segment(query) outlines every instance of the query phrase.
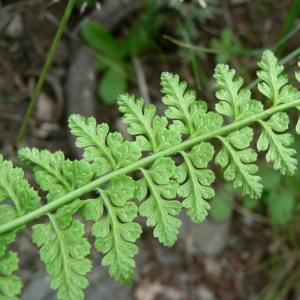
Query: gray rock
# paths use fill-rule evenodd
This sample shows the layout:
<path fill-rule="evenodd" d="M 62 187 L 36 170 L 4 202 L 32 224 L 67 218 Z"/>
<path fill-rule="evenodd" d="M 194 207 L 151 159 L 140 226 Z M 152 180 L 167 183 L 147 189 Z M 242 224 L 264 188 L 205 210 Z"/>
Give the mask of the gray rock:
<path fill-rule="evenodd" d="M 185 210 L 181 212 L 180 217 L 182 224 L 181 228 L 179 230 L 179 239 L 184 240 L 190 235 L 192 239 L 194 248 L 200 251 L 205 255 L 216 256 L 220 254 L 224 250 L 227 245 L 229 241 L 230 219 L 228 219 L 222 222 L 216 222 L 207 217 L 203 223 L 199 225 L 193 223 L 187 215 Z"/>
<path fill-rule="evenodd" d="M 184 263 L 184 257 L 178 252 L 172 250 L 172 249 L 159 245 L 159 246 L 155 248 L 155 255 L 157 262 L 158 262 L 162 265 L 168 266 L 181 265 Z"/>

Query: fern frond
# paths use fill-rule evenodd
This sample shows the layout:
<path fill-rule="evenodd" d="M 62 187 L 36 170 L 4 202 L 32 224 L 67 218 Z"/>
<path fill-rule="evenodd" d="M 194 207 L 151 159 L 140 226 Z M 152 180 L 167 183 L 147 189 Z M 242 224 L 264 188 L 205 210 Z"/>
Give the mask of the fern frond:
<path fill-rule="evenodd" d="M 188 91 L 185 93 L 186 86 L 187 86 L 186 82 L 179 82 L 179 76 L 164 71 L 161 76 L 161 84 L 162 88 L 161 92 L 166 95 L 162 99 L 163 103 L 169 107 L 165 112 L 166 116 L 170 119 L 174 120 L 170 127 L 172 129 L 182 134 L 186 134 L 191 137 L 200 135 L 212 131 L 221 127 L 223 121 L 222 117 L 218 114 L 211 112 L 206 113 L 207 111 L 207 104 L 203 101 L 196 101 L 196 95 L 194 91 Z"/>
<path fill-rule="evenodd" d="M 109 273 L 117 281 L 124 284 L 128 283 L 132 280 L 134 263 L 133 256 L 139 252 L 137 246 L 133 244 L 140 235 L 142 231 L 139 224 L 132 222 L 137 215 L 138 208 L 134 203 L 129 201 L 133 198 L 135 188 L 134 181 L 129 177 L 122 175 L 119 177 L 112 179 L 109 185 L 106 189 L 98 189 L 100 196 L 97 200 L 99 206 L 101 206 L 100 211 L 96 216 L 99 220 L 92 226 L 92 234 L 96 237 L 95 248 L 105 255 L 101 263 L 105 266 L 109 266 Z M 105 207 L 107 215 L 103 217 L 103 206 Z M 88 201 L 87 206 L 91 205 Z"/>
<path fill-rule="evenodd" d="M 261 196 L 263 186 L 258 182 L 261 180 L 259 176 L 255 175 L 258 171 L 258 167 L 251 163 L 256 160 L 257 156 L 256 152 L 252 149 L 248 148 L 253 138 L 253 130 L 247 126 L 242 129 L 234 132 L 225 137 L 216 137 L 222 142 L 222 148 L 215 159 L 216 164 L 226 169 L 224 173 L 225 180 L 230 181 L 234 181 L 233 186 L 236 188 L 242 187 L 243 195 L 248 195 L 252 198 L 257 198 Z M 216 105 L 216 110 L 220 113 L 233 118 L 235 122 L 253 116 L 262 112 L 263 108 L 262 104 L 250 98 L 251 94 L 250 90 L 241 88 L 244 80 L 240 77 L 234 78 L 235 72 L 226 65 L 218 64 L 215 70 L 216 85 L 219 89 L 216 94 L 217 98 L 222 101 Z"/>
<path fill-rule="evenodd" d="M 163 103 L 169 107 L 165 112 L 166 116 L 170 119 L 178 119 L 169 127 L 179 131 L 179 132 L 183 134 L 193 135 L 195 131 L 195 127 L 193 123 L 194 117 L 198 114 L 203 114 L 207 111 L 207 106 L 205 102 L 196 101 L 196 93 L 193 91 L 189 91 L 185 92 L 187 86 L 186 82 L 179 82 L 179 76 L 167 72 L 163 72 L 161 76 L 161 84 L 162 88 L 161 92 L 166 95 L 162 99 Z"/>
<path fill-rule="evenodd" d="M 178 189 L 177 194 L 186 199 L 182 202 L 182 206 L 188 209 L 188 214 L 194 223 L 201 224 L 207 215 L 207 210 L 211 208 L 206 200 L 212 198 L 215 194 L 213 189 L 209 187 L 215 179 L 215 174 L 210 170 L 206 169 L 208 163 L 212 160 L 214 153 L 214 149 L 212 145 L 208 143 L 201 143 L 200 145 L 194 146 L 190 152 L 180 152 L 185 161 L 176 169 L 176 173 L 174 177 L 181 186 Z"/>
<path fill-rule="evenodd" d="M 157 117 L 155 105 L 144 105 L 143 100 L 127 94 L 120 95 L 118 100 L 124 123 L 129 124 L 128 132 L 136 138 L 135 142 L 124 141 L 120 133 L 110 133 L 107 124 L 97 125 L 94 118 L 85 118 L 79 115 L 71 115 L 69 123 L 72 133 L 77 136 L 76 145 L 84 149 L 84 159 L 72 161 L 65 158 L 61 151 L 51 154 L 48 150 L 22 149 L 18 152 L 21 161 L 33 168 L 35 179 L 42 190 L 47 192 L 47 204 L 41 207 L 39 197 L 23 177 L 22 171 L 0 157 L 0 201 L 10 199 L 13 205 L 0 204 L 0 299 L 15 299 L 21 288 L 21 282 L 12 273 L 19 262 L 15 253 L 6 251 L 6 244 L 14 241 L 16 233 L 23 228 L 25 224 L 42 216 L 48 216 L 50 222 L 33 226 L 32 240 L 41 248 L 41 259 L 45 262 L 47 273 L 52 277 L 51 286 L 58 290 L 58 297 L 62 299 L 83 299 L 83 290 L 88 284 L 85 275 L 91 268 L 91 262 L 86 258 L 90 250 L 90 245 L 84 237 L 84 224 L 72 218 L 76 213 L 93 222 L 92 233 L 96 238 L 95 248 L 104 254 L 102 264 L 109 267 L 109 274 L 121 283 L 128 283 L 132 279 L 135 263 L 133 259 L 138 250 L 135 244 L 142 231 L 140 225 L 134 222 L 138 213 L 147 218 L 147 225 L 154 227 L 154 236 L 166 246 L 172 246 L 176 241 L 181 221 L 176 217 L 184 206 L 193 222 L 202 223 L 210 207 L 209 200 L 215 195 L 211 185 L 215 178 L 214 172 L 209 169 L 212 160 L 224 170 L 225 180 L 232 181 L 235 188 L 241 188 L 243 194 L 255 198 L 260 197 L 263 188 L 257 174 L 258 168 L 254 163 L 258 157 L 256 151 L 250 147 L 254 140 L 254 131 L 250 126 L 256 122 L 262 129 L 257 145 L 258 151 L 267 151 L 267 161 L 274 162 L 274 168 L 285 174 L 294 174 L 296 169 L 295 151 L 290 147 L 294 137 L 288 132 L 289 117 L 284 111 L 294 108 L 300 113 L 300 101 L 299 92 L 287 84 L 287 79 L 273 54 L 266 50 L 259 65 L 262 69 L 257 75 L 263 80 L 258 89 L 273 102 L 273 107 L 264 109 L 261 103 L 251 99 L 250 91 L 242 88 L 243 79 L 234 77 L 235 71 L 224 65 L 218 65 L 215 70 L 216 85 L 218 89 L 216 96 L 220 101 L 216 106 L 216 112 L 207 112 L 207 104 L 197 100 L 194 92 L 186 91 L 186 83 L 180 81 L 177 75 L 163 73 L 161 79 L 163 102 L 168 106 L 165 117 Z M 81 201 L 82 196 L 94 190 L 99 191 L 99 197 Z M 211 142 L 216 139 L 222 144 L 217 156 Z M 229 125 L 223 125 L 223 115 L 229 117 L 233 119 Z M 129 175 L 137 171 L 140 177 L 136 182 Z M 295 130 L 300 134 L 300 116 Z M 295 76 L 300 82 L 300 70 Z M 141 201 L 139 209 L 134 200 Z"/>
<path fill-rule="evenodd" d="M 161 77 L 162 94 L 164 92 L 163 102 L 170 107 L 164 112 L 168 118 L 174 120 L 170 127 L 179 132 L 187 135 L 189 139 L 195 136 L 200 136 L 206 133 L 217 129 L 221 127 L 223 120 L 221 116 L 212 112 L 207 112 L 207 104 L 202 101 L 196 101 L 196 96 L 194 91 L 189 91 L 185 93 L 186 86 L 186 82 L 179 82 L 179 77 L 170 73 L 164 72 Z M 215 175 L 211 170 L 204 169 L 212 159 L 214 154 L 214 148 L 208 143 L 202 143 L 192 148 L 190 152 L 181 151 L 179 152 L 183 158 L 183 162 L 176 170 L 174 177 L 181 186 L 178 188 L 177 195 L 186 199 L 182 203 L 183 207 L 188 208 L 188 214 L 195 223 L 201 223 L 205 218 L 210 205 L 205 201 L 214 196 L 214 192 L 209 186 L 214 181 Z"/>
<path fill-rule="evenodd" d="M 90 164 L 83 160 L 76 161 L 65 160 L 64 154 L 60 151 L 55 152 L 53 154 L 46 150 L 39 151 L 36 149 L 23 148 L 18 151 L 18 155 L 21 161 L 27 165 L 32 167 L 36 181 L 40 186 L 43 191 L 49 191 L 47 198 L 49 202 L 53 201 L 61 196 L 86 184 L 91 181 L 93 175 Z"/>
<path fill-rule="evenodd" d="M 72 134 L 78 137 L 76 140 L 76 146 L 80 148 L 84 148 L 84 152 L 83 156 L 88 162 L 93 161 L 92 168 L 96 176 L 100 176 L 108 172 L 128 165 L 138 160 L 141 155 L 141 151 L 136 143 L 127 141 L 123 142 L 123 138 L 121 134 L 117 132 L 113 133 L 109 133 L 109 129 L 107 124 L 97 125 L 95 118 L 91 117 L 87 119 L 85 117 L 78 115 L 72 115 L 69 119 L 69 125 Z"/>
<path fill-rule="evenodd" d="M 38 246 L 42 246 L 40 253 L 41 259 L 46 265 L 46 270 L 49 275 L 52 276 L 51 287 L 58 290 L 58 295 L 59 299 L 83 299 L 84 295 L 82 290 L 88 286 L 88 282 L 84 276 L 91 268 L 91 264 L 89 260 L 83 257 L 89 254 L 90 244 L 82 237 L 84 233 L 84 225 L 77 221 L 72 221 L 73 216 L 84 203 L 83 201 L 77 199 L 72 202 L 59 208 L 55 214 L 48 214 L 50 221 L 48 224 L 40 224 L 33 226 L 33 230 L 32 239 Z M 63 152 L 58 151 L 52 155 L 47 149 L 40 152 L 36 149 L 31 149 L 26 148 L 19 150 L 18 154 L 21 161 L 30 166 L 32 166 L 36 181 L 40 186 L 43 191 L 48 191 L 47 197 L 48 203 L 90 182 L 93 175 L 90 164 L 83 160 L 77 161 L 65 160 Z"/>
<path fill-rule="evenodd" d="M 181 139 L 180 133 L 174 130 L 166 128 L 168 122 L 166 118 L 164 117 L 155 116 L 156 108 L 153 104 L 144 105 L 144 100 L 140 98 L 135 100 L 135 96 L 124 93 L 118 96 L 118 100 L 119 110 L 124 113 L 122 120 L 125 124 L 129 124 L 130 126 L 128 130 L 129 134 L 137 136 L 136 140 L 138 144 L 143 151 L 147 151 L 158 152 L 169 148 L 180 143 Z"/>
<path fill-rule="evenodd" d="M 142 168 L 140 169 L 144 177 L 137 182 L 137 189 L 136 196 L 139 201 L 146 199 L 139 207 L 139 211 L 140 215 L 147 217 L 147 226 L 154 226 L 154 236 L 158 238 L 160 242 L 169 247 L 173 245 L 177 240 L 178 230 L 181 224 L 181 221 L 173 216 L 178 215 L 181 209 L 181 205 L 179 201 L 167 199 L 174 199 L 179 185 L 173 180 L 169 179 L 175 174 L 175 166 L 174 161 L 170 158 L 160 158 L 155 161 L 150 169 L 146 169 Z M 148 187 L 150 195 L 147 199 L 147 187 Z M 162 197 L 166 198 L 167 200 L 163 199 Z"/>
<path fill-rule="evenodd" d="M 255 161 L 257 157 L 256 153 L 253 149 L 247 148 L 252 140 L 253 130 L 248 127 L 242 129 L 230 134 L 226 137 L 218 137 L 222 144 L 222 149 L 217 155 L 215 159 L 216 164 L 226 169 L 224 175 L 225 180 L 230 181 L 234 181 L 233 185 L 235 189 L 242 187 L 242 191 L 243 195 L 248 195 L 252 198 L 258 198 L 262 195 L 263 186 L 260 184 L 261 178 L 257 175 L 258 167 L 251 163 Z M 238 151 L 234 148 L 240 149 Z"/>
<path fill-rule="evenodd" d="M 35 210 L 40 207 L 40 199 L 37 193 L 28 183 L 26 179 L 24 179 L 24 173 L 22 169 L 18 168 L 13 168 L 12 161 L 3 161 L 2 155 L 0 155 L 0 202 L 4 200 L 9 199 L 12 205 L 4 204 L 0 205 L 0 225 L 5 224 L 17 218 L 18 217 Z M 7 299 L 17 299 L 14 297 L 20 293 L 22 285 L 20 278 L 11 274 L 17 269 L 18 261 L 17 254 L 11 251 L 6 252 L 6 245 L 14 241 L 16 233 L 22 229 L 21 227 L 0 236 L 0 298 Z"/>
<path fill-rule="evenodd" d="M 231 117 L 236 121 L 252 116 L 259 113 L 263 111 L 262 104 L 257 101 L 250 99 L 251 93 L 249 89 L 241 88 L 244 80 L 240 77 L 234 78 L 235 70 L 229 69 L 228 65 L 218 64 L 215 69 L 214 75 L 216 82 L 215 86 L 219 88 L 215 96 L 222 102 L 216 104 L 216 111 L 224 115 Z"/>
<path fill-rule="evenodd" d="M 257 72 L 257 76 L 264 82 L 258 84 L 259 91 L 272 101 L 274 106 L 278 105 L 282 103 L 287 103 L 291 101 L 300 97 L 300 92 L 294 87 L 290 85 L 285 85 L 288 81 L 288 77 L 286 74 L 282 74 L 284 67 L 278 63 L 278 59 L 275 57 L 274 53 L 269 50 L 267 50 L 263 53 L 261 61 L 258 62 L 258 66 L 262 69 Z"/>
<path fill-rule="evenodd" d="M 279 170 L 282 174 L 293 175 L 297 169 L 297 160 L 292 157 L 296 154 L 295 150 L 291 148 L 286 148 L 293 144 L 294 138 L 290 133 L 280 134 L 275 132 L 284 132 L 288 127 L 289 119 L 286 113 L 280 112 L 271 117 L 268 121 L 258 121 L 262 128 L 262 132 L 259 138 L 257 143 L 257 147 L 259 151 L 264 151 L 268 149 L 266 159 L 269 162 L 274 162 L 274 169 Z"/>
<path fill-rule="evenodd" d="M 71 300 L 76 299 L 85 299 L 82 290 L 88 286 L 88 282 L 84 275 L 91 270 L 91 261 L 84 257 L 89 254 L 91 246 L 86 239 L 82 238 L 84 231 L 84 225 L 77 220 L 70 222 L 69 226 L 65 227 L 61 227 L 54 215 L 48 214 L 50 221 L 50 223 L 34 225 L 33 228 L 32 240 L 41 248 L 40 253 L 41 259 L 46 265 L 46 271 L 52 278 L 50 287 L 54 289 L 58 289 L 58 298 L 61 299 Z"/>

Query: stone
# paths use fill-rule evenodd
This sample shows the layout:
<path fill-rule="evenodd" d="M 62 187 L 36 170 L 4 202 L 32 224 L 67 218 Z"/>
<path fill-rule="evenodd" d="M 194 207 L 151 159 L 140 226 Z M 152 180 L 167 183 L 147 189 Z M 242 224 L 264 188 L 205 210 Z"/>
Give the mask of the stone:
<path fill-rule="evenodd" d="M 216 222 L 207 217 L 202 224 L 198 225 L 191 221 L 185 210 L 180 213 L 180 218 L 182 222 L 182 226 L 179 230 L 179 240 L 185 240 L 188 235 L 192 235 L 193 245 L 192 247 L 206 255 L 211 256 L 217 256 L 225 249 L 228 244 L 229 240 L 229 234 L 231 221 L 230 219 L 220 222 Z"/>

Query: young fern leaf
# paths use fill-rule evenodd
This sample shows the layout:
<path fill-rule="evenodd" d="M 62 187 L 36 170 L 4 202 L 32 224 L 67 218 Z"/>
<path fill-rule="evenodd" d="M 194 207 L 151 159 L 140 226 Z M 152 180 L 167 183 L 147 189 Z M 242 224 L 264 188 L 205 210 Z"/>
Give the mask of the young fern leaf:
<path fill-rule="evenodd" d="M 251 162 L 256 161 L 257 155 L 253 149 L 248 148 L 253 138 L 253 130 L 249 127 L 245 127 L 234 132 L 225 137 L 218 136 L 217 138 L 221 141 L 222 148 L 215 159 L 216 164 L 223 168 L 227 167 L 224 173 L 224 178 L 228 181 L 234 181 L 233 186 L 236 188 L 242 187 L 242 191 L 243 195 L 248 195 L 252 198 L 257 198 L 261 197 L 263 186 L 258 182 L 262 179 L 256 175 L 258 167 Z M 220 113 L 233 118 L 235 122 L 262 112 L 263 110 L 262 104 L 257 101 L 250 99 L 251 93 L 249 89 L 240 89 L 244 80 L 240 77 L 234 78 L 235 71 L 229 68 L 227 65 L 220 64 L 215 68 L 216 87 L 220 88 L 216 94 L 217 98 L 222 101 L 216 105 L 216 110 Z"/>
<path fill-rule="evenodd" d="M 166 118 L 164 117 L 155 116 L 156 108 L 153 104 L 144 105 L 144 100 L 141 98 L 135 99 L 134 95 L 130 95 L 126 93 L 118 95 L 118 100 L 119 110 L 124 113 L 122 120 L 125 124 L 130 124 L 128 130 L 129 134 L 137 136 L 136 140 L 138 144 L 143 151 L 147 151 L 158 152 L 169 148 L 180 143 L 181 139 L 180 133 L 171 129 L 166 129 L 168 122 Z"/>
<path fill-rule="evenodd" d="M 46 265 L 46 271 L 52 278 L 50 287 L 54 289 L 58 289 L 58 299 L 83 299 L 84 297 L 82 290 L 88 286 L 88 282 L 84 275 L 91 270 L 91 262 L 85 256 L 89 255 L 90 245 L 86 239 L 82 237 L 84 234 L 84 225 L 77 220 L 73 222 L 72 217 L 85 202 L 81 200 L 77 199 L 72 202 L 59 208 L 55 214 L 47 214 L 50 223 L 34 225 L 33 230 L 32 239 L 39 247 L 42 246 L 40 252 L 41 259 Z M 36 181 L 40 186 L 43 191 L 48 191 L 47 198 L 48 202 L 51 202 L 63 195 L 84 185 L 90 182 L 93 175 L 90 164 L 83 160 L 79 161 L 75 161 L 65 160 L 63 153 L 59 151 L 52 155 L 47 149 L 40 152 L 36 149 L 31 149 L 26 148 L 19 150 L 18 154 L 21 161 L 30 166 L 32 166 Z"/>
<path fill-rule="evenodd" d="M 109 274 L 117 281 L 124 284 L 131 282 L 134 273 L 133 268 L 136 265 L 132 257 L 138 253 L 137 245 L 133 244 L 140 235 L 142 231 L 140 224 L 132 222 L 137 215 L 138 208 L 134 203 L 130 201 L 133 197 L 135 188 L 134 181 L 128 176 L 122 175 L 111 180 L 109 186 L 105 189 L 97 189 L 100 195 L 97 200 L 97 204 L 99 213 L 94 217 L 97 221 L 92 228 L 92 234 L 96 237 L 95 248 L 104 254 L 102 262 L 103 266 L 109 266 Z M 91 204 L 87 200 L 85 215 Z M 103 206 L 106 211 L 106 216 L 103 216 Z"/>
<path fill-rule="evenodd" d="M 293 175 L 296 170 L 297 160 L 292 157 L 296 154 L 295 150 L 288 147 L 293 143 L 294 139 L 290 133 L 280 134 L 275 132 L 283 132 L 288 129 L 289 119 L 287 113 L 279 112 L 275 114 L 267 121 L 260 120 L 258 121 L 262 128 L 262 132 L 257 143 L 257 147 L 259 151 L 268 150 L 266 157 L 267 162 L 274 162 L 274 169 L 279 169 L 282 174 Z M 290 85 L 285 85 L 288 81 L 288 76 L 282 73 L 284 67 L 278 63 L 278 60 L 271 51 L 265 51 L 260 62 L 258 62 L 258 66 L 262 69 L 256 73 L 263 82 L 257 86 L 261 92 L 272 101 L 274 106 L 289 102 L 300 97 L 300 92 L 295 88 Z M 298 131 L 298 124 L 296 127 L 296 131 Z"/>
<path fill-rule="evenodd" d="M 272 101 L 274 107 L 283 103 L 287 103 L 291 101 L 299 98 L 300 92 L 294 87 L 290 85 L 285 85 L 288 81 L 288 77 L 286 74 L 282 74 L 283 69 L 284 69 L 283 65 L 278 64 L 278 60 L 275 56 L 270 50 L 267 50 L 263 53 L 261 61 L 258 62 L 258 66 L 262 69 L 257 72 L 257 76 L 264 82 L 258 84 L 259 91 Z"/>
<path fill-rule="evenodd" d="M 170 158 L 164 158 L 162 157 L 155 161 L 150 169 L 146 169 L 142 168 L 140 169 L 144 177 L 136 183 L 136 198 L 141 201 L 145 199 L 147 195 L 147 186 L 149 190 L 149 197 L 143 202 L 139 208 L 140 215 L 147 217 L 147 226 L 155 226 L 153 235 L 158 238 L 160 242 L 169 247 L 173 245 L 177 241 L 178 229 L 181 225 L 181 221 L 174 217 L 172 217 L 178 215 L 181 209 L 181 205 L 179 201 L 173 200 L 176 196 L 176 192 L 178 188 L 178 184 L 173 180 L 169 180 L 175 173 L 175 166 L 174 161 Z M 167 200 L 163 199 L 162 197 L 166 198 Z"/>
<path fill-rule="evenodd" d="M 191 137 L 200 135 L 212 131 L 221 127 L 223 121 L 222 117 L 218 114 L 211 112 L 206 113 L 207 109 L 207 104 L 203 101 L 196 101 L 196 95 L 194 91 L 188 91 L 185 93 L 186 86 L 187 86 L 186 82 L 179 82 L 179 76 L 164 71 L 161 76 L 161 84 L 162 88 L 161 92 L 166 95 L 162 99 L 163 103 L 170 107 L 164 112 L 168 118 L 174 120 L 170 127 L 172 129 L 182 134 L 186 134 Z"/>
<path fill-rule="evenodd" d="M 271 117 L 268 121 L 258 121 L 262 128 L 262 132 L 259 138 L 257 143 L 257 147 L 259 151 L 264 151 L 268 149 L 266 159 L 269 162 L 274 162 L 274 169 L 277 170 L 279 169 L 282 174 L 293 175 L 297 169 L 297 160 L 291 157 L 296 154 L 295 150 L 291 148 L 286 148 L 293 144 L 294 139 L 293 135 L 289 133 L 281 134 L 276 133 L 279 132 L 283 132 L 288 129 L 289 118 L 286 113 L 280 112 Z"/>
<path fill-rule="evenodd" d="M 169 179 L 175 174 L 175 165 L 171 158 L 161 158 L 154 163 L 151 169 L 139 168 L 144 176 L 137 184 L 138 193 L 137 200 L 144 200 L 147 194 L 148 188 L 150 195 L 141 205 L 138 212 L 143 216 L 147 217 L 147 226 L 155 226 L 154 231 L 154 236 L 158 238 L 160 242 L 167 246 L 171 246 L 176 242 L 178 233 L 181 222 L 172 216 L 178 215 L 181 209 L 181 205 L 179 201 L 174 200 L 170 201 L 175 197 L 178 186 L 176 182 Z M 123 122 L 130 125 L 128 132 L 136 137 L 137 142 L 143 151 L 151 151 L 155 153 L 167 149 L 180 143 L 181 139 L 180 133 L 171 129 L 166 129 L 168 122 L 166 117 L 162 117 L 154 116 L 157 108 L 152 104 L 144 105 L 143 98 L 135 99 L 133 95 L 125 94 L 118 95 L 119 110 L 124 113 Z M 163 199 L 162 196 L 166 198 L 170 200 Z"/>
<path fill-rule="evenodd" d="M 233 186 L 236 188 L 242 187 L 242 191 L 243 195 L 248 195 L 252 198 L 257 198 L 261 197 L 263 186 L 258 182 L 262 179 L 259 176 L 255 175 L 258 171 L 258 167 L 250 163 L 256 161 L 257 156 L 256 152 L 248 147 L 253 137 L 253 130 L 248 127 L 242 129 L 230 134 L 226 137 L 218 137 L 222 144 L 222 149 L 217 155 L 215 159 L 216 164 L 226 169 L 224 173 L 224 178 L 228 181 L 234 181 Z M 240 149 L 238 151 L 234 148 Z"/>
<path fill-rule="evenodd" d="M 185 161 L 176 169 L 175 177 L 177 181 L 181 185 L 176 194 L 186 199 L 182 202 L 182 206 L 188 209 L 188 214 L 193 221 L 198 224 L 204 221 L 204 220 L 207 215 L 207 210 L 211 208 L 206 200 L 212 198 L 215 194 L 213 189 L 209 187 L 215 179 L 215 174 L 210 170 L 206 169 L 208 162 L 212 160 L 214 153 L 214 147 L 209 143 L 201 143 L 200 145 L 194 146 L 190 152 L 180 152 Z"/>
<path fill-rule="evenodd" d="M 53 289 L 58 289 L 58 299 L 65 299 L 69 300 L 76 299 L 84 299 L 84 295 L 82 289 L 84 289 L 88 286 L 88 282 L 84 275 L 92 269 L 91 261 L 84 257 L 89 254 L 91 246 L 86 239 L 82 238 L 84 231 L 84 224 L 80 223 L 78 220 L 70 222 L 67 227 L 62 227 L 57 220 L 55 215 L 49 214 L 50 223 L 34 225 L 33 228 L 32 240 L 41 248 L 40 253 L 41 259 L 46 265 L 46 271 L 52 278 L 50 286 Z"/>
<path fill-rule="evenodd" d="M 209 186 L 214 181 L 215 177 L 214 173 L 210 170 L 205 169 L 207 165 L 212 159 L 214 154 L 214 150 L 212 145 L 208 143 L 203 143 L 193 147 L 191 151 L 187 152 L 181 151 L 180 153 L 184 160 L 181 165 L 177 168 L 174 177 L 181 186 L 178 188 L 177 195 L 186 199 L 182 202 L 182 206 L 188 209 L 188 214 L 195 223 L 201 223 L 205 218 L 210 205 L 206 201 L 214 196 L 214 191 Z M 185 93 L 186 86 L 186 82 L 179 82 L 179 77 L 170 73 L 164 72 L 161 77 L 162 93 L 165 95 L 162 100 L 166 105 L 170 106 L 165 112 L 167 117 L 174 120 L 170 127 L 179 132 L 187 135 L 191 137 L 196 136 L 212 131 L 221 127 L 223 120 L 221 116 L 212 112 L 206 113 L 207 109 L 207 104 L 202 101 L 195 101 L 196 97 L 194 91 L 189 91 Z"/>
<path fill-rule="evenodd" d="M 216 111 L 221 114 L 228 116 L 232 118 L 236 121 L 241 120 L 259 113 L 263 111 L 263 107 L 261 103 L 257 101 L 250 99 L 251 93 L 249 89 L 240 89 L 243 83 L 243 79 L 240 77 L 234 78 L 235 70 L 229 69 L 228 65 L 218 64 L 215 69 L 214 75 L 216 82 L 215 86 L 220 89 L 216 92 L 216 96 L 220 101 L 220 103 L 216 104 Z"/>
<path fill-rule="evenodd" d="M 69 126 L 73 135 L 78 136 L 76 140 L 76 146 L 80 148 L 84 148 L 83 158 L 89 162 L 93 160 L 92 169 L 96 176 L 100 176 L 105 174 L 110 171 L 126 166 L 138 160 L 141 155 L 141 151 L 138 145 L 134 142 L 123 141 L 123 138 L 121 134 L 117 132 L 113 133 L 109 133 L 109 129 L 107 124 L 97 125 L 95 118 L 91 117 L 87 119 L 85 117 L 78 115 L 72 115 L 69 119 Z"/>
<path fill-rule="evenodd" d="M 28 183 L 24 178 L 24 173 L 22 169 L 18 168 L 13 168 L 11 161 L 3 161 L 2 155 L 0 155 L 0 202 L 9 199 L 12 205 L 4 204 L 0 205 L 0 225 L 4 224 L 26 214 L 40 207 L 40 199 L 36 192 Z M 17 254 L 12 251 L 6 251 L 6 245 L 14 241 L 15 239 L 16 233 L 23 229 L 23 226 L 5 234 L 0 236 L 0 299 L 18 299 L 14 297 L 20 293 L 22 285 L 20 278 L 12 274 L 18 267 L 18 259 Z"/>

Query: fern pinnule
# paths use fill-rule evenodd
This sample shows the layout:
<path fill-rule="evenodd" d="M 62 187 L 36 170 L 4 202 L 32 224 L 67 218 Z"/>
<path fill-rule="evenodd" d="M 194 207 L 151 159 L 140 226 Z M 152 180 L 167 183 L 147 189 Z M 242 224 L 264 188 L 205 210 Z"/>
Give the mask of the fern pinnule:
<path fill-rule="evenodd" d="M 257 85 L 260 92 L 273 102 L 274 106 L 292 101 L 299 98 L 300 92 L 294 87 L 290 85 L 285 85 L 288 81 L 288 76 L 282 73 L 284 69 L 283 65 L 278 64 L 278 60 L 275 56 L 274 53 L 267 49 L 263 54 L 261 60 L 257 64 L 262 69 L 257 72 L 257 76 L 263 81 Z"/>
<path fill-rule="evenodd" d="M 84 257 L 89 254 L 91 246 L 86 239 L 82 237 L 84 233 L 84 224 L 83 224 L 77 220 L 69 223 L 67 227 L 62 227 L 54 215 L 48 213 L 49 222 L 44 224 L 38 224 L 33 226 L 32 241 L 41 247 L 40 254 L 41 259 L 46 265 L 46 271 L 52 278 L 50 287 L 59 291 L 57 295 L 59 299 L 65 299 L 69 300 L 74 299 L 84 299 L 84 295 L 82 290 L 88 286 L 88 282 L 84 275 L 92 269 L 91 261 Z"/>
<path fill-rule="evenodd" d="M 135 142 L 124 141 L 122 136 L 119 132 L 111 133 L 109 132 L 108 124 L 103 124 L 97 125 L 95 118 L 91 117 L 87 119 L 85 117 L 78 115 L 72 115 L 69 119 L 69 126 L 73 135 L 77 136 L 76 143 L 76 147 L 84 148 L 84 152 L 83 156 L 86 161 L 92 162 L 92 170 L 96 176 L 101 176 L 110 171 L 115 170 L 128 165 L 138 160 L 141 155 L 141 150 Z"/>
<path fill-rule="evenodd" d="M 268 121 L 260 120 L 258 122 L 262 129 L 262 131 L 257 143 L 258 151 L 267 150 L 266 160 L 269 162 L 274 162 L 274 169 L 278 170 L 279 169 L 282 174 L 293 175 L 296 170 L 297 160 L 292 157 L 296 154 L 295 150 L 288 147 L 293 143 L 294 139 L 290 133 L 280 134 L 288 129 L 289 118 L 287 114 L 283 112 L 278 112 L 271 117 Z M 288 76 L 282 73 L 284 67 L 278 63 L 278 60 L 271 51 L 267 50 L 263 54 L 262 58 L 258 65 L 262 70 L 258 71 L 257 76 L 263 81 L 258 85 L 259 91 L 272 101 L 274 106 L 289 102 L 300 98 L 300 92 L 295 88 L 290 85 L 286 85 L 288 82 Z M 298 131 L 298 125 L 296 125 L 296 131 Z M 296 79 L 298 73 L 296 71 Z"/>
<path fill-rule="evenodd" d="M 134 263 L 133 256 L 138 253 L 138 248 L 134 243 L 140 235 L 142 231 L 139 224 L 132 222 L 137 215 L 138 207 L 132 202 L 130 202 L 134 195 L 135 188 L 134 181 L 128 176 L 122 175 L 111 180 L 109 186 L 105 189 L 97 189 L 100 195 L 96 204 L 102 207 L 97 210 L 101 212 L 98 215 L 98 219 L 92 228 L 92 234 L 96 237 L 95 248 L 104 254 L 102 262 L 103 266 L 109 266 L 109 273 L 117 281 L 121 283 L 128 283 L 132 280 Z M 106 216 L 103 216 L 103 206 L 106 211 Z M 90 205 L 88 201 L 85 205 Z"/>
<path fill-rule="evenodd" d="M 169 247 L 173 245 L 177 240 L 178 230 L 181 224 L 181 221 L 173 216 L 178 215 L 181 209 L 181 205 L 179 201 L 173 200 L 176 196 L 176 192 L 178 188 L 178 184 L 173 180 L 171 180 L 175 173 L 175 166 L 174 161 L 170 158 L 164 158 L 162 157 L 155 161 L 150 169 L 146 169 L 142 168 L 140 169 L 144 177 L 137 182 L 138 190 L 137 198 L 144 201 L 139 208 L 140 215 L 147 217 L 147 226 L 154 226 L 154 236 L 158 238 L 160 242 Z M 149 196 L 147 199 L 147 188 L 149 191 Z"/>
<path fill-rule="evenodd" d="M 166 128 L 168 122 L 166 118 L 155 115 L 156 111 L 156 107 L 152 104 L 148 104 L 144 106 L 144 100 L 140 98 L 137 99 L 132 95 L 124 93 L 118 96 L 118 101 L 119 109 L 124 115 L 122 120 L 125 124 L 129 124 L 128 133 L 132 135 L 136 136 L 136 140 L 142 151 L 147 151 L 158 152 L 169 148 L 180 143 L 181 139 L 180 133 L 174 130 Z"/>

